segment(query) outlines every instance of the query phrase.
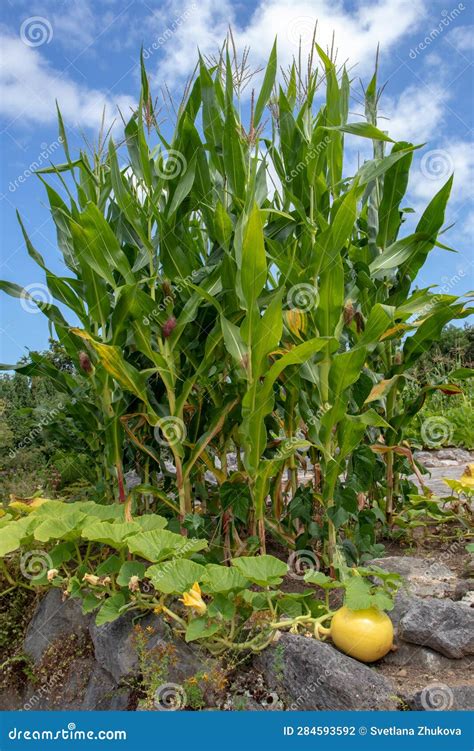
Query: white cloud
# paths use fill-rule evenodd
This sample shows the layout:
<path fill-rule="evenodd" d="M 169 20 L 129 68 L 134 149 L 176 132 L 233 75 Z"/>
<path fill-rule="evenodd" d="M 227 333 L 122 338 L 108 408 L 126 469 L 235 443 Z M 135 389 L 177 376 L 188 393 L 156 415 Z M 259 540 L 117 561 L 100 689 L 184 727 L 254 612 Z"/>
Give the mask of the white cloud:
<path fill-rule="evenodd" d="M 447 37 L 447 40 L 460 52 L 472 52 L 474 48 L 474 25 L 458 27 L 452 30 Z"/>
<path fill-rule="evenodd" d="M 158 80 L 162 83 L 180 79 L 192 72 L 196 59 L 197 47 L 203 53 L 213 53 L 220 47 L 230 23 L 239 48 L 250 45 L 252 62 L 256 65 L 265 64 L 276 34 L 278 36 L 279 58 L 281 65 L 286 66 L 298 52 L 298 43 L 301 35 L 305 56 L 309 49 L 314 23 L 318 21 L 318 43 L 324 48 L 330 46 L 334 31 L 339 63 L 349 59 L 349 64 L 356 64 L 360 74 L 373 68 L 376 45 L 380 42 L 383 53 L 387 54 L 403 35 L 412 31 L 423 18 L 425 11 L 425 0 L 363 0 L 353 12 L 340 0 L 263 0 L 246 23 L 240 21 L 236 13 L 237 5 L 226 0 L 203 0 L 197 4 L 197 9 L 161 49 L 160 60 L 156 67 Z M 152 21 L 156 34 L 162 33 L 171 19 L 181 17 L 192 5 L 188 0 L 167 0 L 153 16 Z"/>
<path fill-rule="evenodd" d="M 61 42 L 69 49 L 72 47 L 83 49 L 92 45 L 97 33 L 99 17 L 95 14 L 87 0 L 83 0 L 79 3 L 72 3 L 65 6 L 51 8 L 48 12 L 48 17 L 52 25 L 54 36 L 57 40 Z"/>
<path fill-rule="evenodd" d="M 70 126 L 98 128 L 100 124 L 104 105 L 106 109 L 106 121 L 110 123 L 117 115 L 117 105 L 126 114 L 135 101 L 129 96 L 112 96 L 105 92 L 87 87 L 72 80 L 68 75 L 57 70 L 48 63 L 38 48 L 27 47 L 19 38 L 0 32 L 0 42 L 3 52 L 0 68 L 0 115 L 8 119 L 23 123 L 53 123 L 56 119 L 55 99 L 59 102 L 64 118 Z"/>
<path fill-rule="evenodd" d="M 474 184 L 474 150 L 471 142 L 462 140 L 452 141 L 437 141 L 436 148 L 425 148 L 421 153 L 416 155 L 415 164 L 410 174 L 410 181 L 409 185 L 410 193 L 419 203 L 425 203 L 431 199 L 435 193 L 439 191 L 450 175 L 454 172 L 454 178 L 451 196 L 451 203 L 458 205 L 471 200 Z"/>
<path fill-rule="evenodd" d="M 397 98 L 384 97 L 381 104 L 381 116 L 386 116 L 387 120 L 381 120 L 379 124 L 382 129 L 388 130 L 390 136 L 396 140 L 404 140 L 413 142 L 418 144 L 428 140 L 438 132 L 444 121 L 446 105 L 449 100 L 449 93 L 436 84 L 430 85 L 424 85 L 420 83 L 416 85 L 407 87 Z"/>

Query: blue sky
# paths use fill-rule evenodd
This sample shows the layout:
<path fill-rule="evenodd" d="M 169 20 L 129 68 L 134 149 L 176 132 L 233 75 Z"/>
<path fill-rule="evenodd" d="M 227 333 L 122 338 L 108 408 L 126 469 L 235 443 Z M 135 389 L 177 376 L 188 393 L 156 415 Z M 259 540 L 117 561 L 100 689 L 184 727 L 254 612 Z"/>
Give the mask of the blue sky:
<path fill-rule="evenodd" d="M 117 105 L 126 114 L 134 104 L 139 85 L 138 58 L 141 43 L 147 51 L 147 66 L 156 90 L 165 84 L 176 93 L 195 64 L 197 46 L 206 54 L 216 51 L 231 23 L 238 46 L 251 45 L 251 61 L 256 65 L 264 65 L 276 34 L 281 63 L 289 63 L 301 37 L 304 45 L 309 42 L 314 22 L 318 19 L 318 40 L 322 47 L 329 45 L 334 30 L 339 62 L 347 60 L 354 76 L 369 81 L 378 41 L 381 47 L 380 82 L 387 82 L 381 105 L 381 125 L 392 137 L 427 144 L 416 156 L 407 203 L 419 213 L 454 169 L 455 183 L 446 223 L 456 223 L 443 240 L 460 251 L 455 254 L 435 249 L 419 279 L 421 285 L 433 284 L 456 295 L 473 288 L 473 258 L 474 210 L 472 200 L 474 158 L 472 146 L 473 96 L 472 60 L 474 3 L 470 0 L 459 3 L 446 0 L 268 0 L 252 2 L 229 0 L 50 0 L 3 0 L 0 23 L 0 121 L 2 166 L 0 192 L 1 232 L 1 277 L 41 291 L 44 280 L 37 266 L 28 258 L 15 217 L 15 208 L 20 211 L 32 240 L 52 270 L 62 271 L 52 225 L 45 204 L 44 189 L 29 167 L 34 163 L 62 162 L 63 156 L 57 137 L 54 99 L 58 98 L 73 147 L 96 139 L 104 104 L 109 124 L 117 114 Z M 46 318 L 18 300 L 1 295 L 1 362 L 15 362 L 30 349 L 41 349 L 47 345 L 48 329 Z M 348 173 L 358 160 L 361 142 L 349 138 Z M 351 120 L 356 120 L 361 105 L 354 99 L 351 104 Z"/>

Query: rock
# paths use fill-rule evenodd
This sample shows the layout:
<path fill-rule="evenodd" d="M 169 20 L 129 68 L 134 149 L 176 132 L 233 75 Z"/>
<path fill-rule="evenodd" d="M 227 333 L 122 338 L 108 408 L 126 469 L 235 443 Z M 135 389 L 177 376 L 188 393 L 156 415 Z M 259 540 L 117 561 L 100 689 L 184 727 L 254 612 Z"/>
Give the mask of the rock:
<path fill-rule="evenodd" d="M 458 659 L 464 656 L 474 654 L 474 610 L 457 603 L 432 599 L 414 601 L 412 606 L 401 618 L 398 629 L 398 633 L 402 640 L 430 648 L 448 657 Z"/>
<path fill-rule="evenodd" d="M 459 685 L 451 687 L 443 683 L 432 683 L 411 697 L 406 700 L 411 710 L 426 711 L 449 711 L 474 710 L 474 685 Z"/>
<path fill-rule="evenodd" d="M 89 624 L 90 616 L 83 616 L 80 600 L 69 598 L 63 601 L 60 589 L 51 589 L 40 602 L 26 631 L 24 643 L 24 652 L 32 659 L 35 664 L 39 663 L 46 649 L 62 635 L 73 633 L 79 635 L 87 631 Z"/>
<path fill-rule="evenodd" d="M 395 598 L 394 607 L 388 614 L 394 626 L 395 633 L 397 633 L 400 620 L 413 605 L 416 602 L 417 598 L 412 597 L 402 590 L 398 592 Z"/>
<path fill-rule="evenodd" d="M 277 644 L 270 647 L 257 656 L 254 663 L 255 667 L 261 671 L 268 686 L 284 700 L 289 710 L 368 710 L 397 709 L 397 701 L 393 684 L 373 669 L 339 652 L 332 645 L 298 635 L 283 634 Z"/>
<path fill-rule="evenodd" d="M 462 597 L 462 599 L 458 603 L 466 607 L 474 608 L 474 592 L 470 591 Z"/>
<path fill-rule="evenodd" d="M 130 492 L 132 489 L 141 484 L 142 480 L 138 474 L 135 470 L 131 470 L 126 472 L 124 476 L 125 482 L 125 487 L 127 492 Z"/>
<path fill-rule="evenodd" d="M 464 449 L 460 448 L 451 448 L 447 449 L 439 449 L 436 453 L 439 461 L 453 461 L 458 464 L 467 463 L 472 461 L 472 454 L 468 451 Z"/>
<path fill-rule="evenodd" d="M 389 652 L 383 659 L 384 664 L 399 666 L 409 666 L 418 668 L 435 674 L 439 671 L 462 669 L 468 669 L 472 660 L 467 658 L 455 660 L 445 657 L 437 652 L 427 648 L 404 641 L 400 641 L 396 650 Z"/>
<path fill-rule="evenodd" d="M 369 562 L 388 571 L 400 574 L 405 580 L 406 588 L 409 593 L 423 597 L 451 597 L 455 592 L 457 580 L 455 574 L 445 565 L 436 559 L 405 556 L 393 556 L 384 558 L 374 559 Z"/>
<path fill-rule="evenodd" d="M 469 579 L 473 577 L 474 577 L 474 555 L 471 555 L 470 557 L 465 564 L 462 571 L 460 575 L 463 578 Z"/>
<path fill-rule="evenodd" d="M 211 471 L 207 470 L 205 471 L 204 478 L 205 482 L 208 484 L 215 486 L 217 485 L 217 481 L 215 476 Z"/>
<path fill-rule="evenodd" d="M 48 664 L 49 669 L 47 673 L 44 669 L 40 672 L 41 680 L 40 684 L 36 682 L 29 686 L 24 705 L 25 710 L 71 710 L 80 709 L 92 669 L 96 663 L 91 655 L 70 660 L 66 664 L 62 664 L 58 661 Z M 59 638 L 54 644 L 54 649 L 60 649 L 61 640 Z"/>
<path fill-rule="evenodd" d="M 140 671 L 133 620 L 137 613 L 130 612 L 111 622 L 98 627 L 92 620 L 90 626 L 90 634 L 94 645 L 95 657 L 100 666 L 112 676 L 117 683 L 125 677 L 138 675 Z M 208 668 L 208 664 L 200 654 L 197 648 L 191 647 L 182 640 L 173 638 L 171 631 L 160 618 L 152 614 L 146 616 L 139 621 L 143 633 L 147 633 L 146 642 L 146 648 L 150 653 L 154 652 L 159 660 L 159 651 L 171 647 L 173 653 L 164 682 L 171 682 L 178 683 L 194 675 L 201 670 Z"/>
<path fill-rule="evenodd" d="M 95 663 L 90 675 L 88 684 L 83 699 L 82 704 L 79 708 L 82 710 L 96 710 L 119 711 L 126 710 L 128 706 L 130 697 L 130 690 L 126 687 L 119 687 L 109 673 Z"/>
<path fill-rule="evenodd" d="M 432 457 L 429 452 L 416 452 L 414 456 L 417 462 L 418 462 L 422 465 L 427 469 L 440 466 L 440 464 L 436 457 Z"/>
<path fill-rule="evenodd" d="M 467 595 L 474 592 L 474 579 L 462 579 L 458 581 L 455 590 L 453 597 L 455 601 L 463 600 Z"/>
<path fill-rule="evenodd" d="M 0 711 L 17 711 L 23 709 L 24 701 L 23 697 L 16 689 L 10 687 L 0 690 Z"/>
<path fill-rule="evenodd" d="M 163 464 L 166 470 L 169 474 L 174 475 L 176 474 L 176 469 L 174 465 L 171 461 L 164 460 Z"/>
<path fill-rule="evenodd" d="M 450 448 L 446 449 L 441 449 L 433 451 L 419 451 L 415 452 L 414 459 L 427 468 L 431 468 L 455 466 L 465 464 L 472 461 L 472 453 L 464 449 L 458 448 Z"/>
<path fill-rule="evenodd" d="M 227 453 L 226 457 L 227 465 L 227 470 L 230 472 L 234 472 L 238 470 L 237 454 L 232 452 L 233 453 Z M 216 455 L 214 458 L 214 463 L 217 468 L 221 469 L 222 463 L 220 457 Z"/>
<path fill-rule="evenodd" d="M 124 677 L 138 672 L 138 660 L 133 637 L 133 613 L 126 613 L 118 619 L 98 627 L 93 620 L 90 624 L 90 633 L 94 648 L 95 657 L 100 666 L 104 669 L 118 682 Z"/>
<path fill-rule="evenodd" d="M 24 710 L 126 710 L 129 702 L 130 689 L 126 687 L 119 687 L 112 677 L 97 664 L 92 655 L 72 660 L 66 667 L 52 673 L 40 684 L 34 684 L 29 686 L 23 705 Z"/>

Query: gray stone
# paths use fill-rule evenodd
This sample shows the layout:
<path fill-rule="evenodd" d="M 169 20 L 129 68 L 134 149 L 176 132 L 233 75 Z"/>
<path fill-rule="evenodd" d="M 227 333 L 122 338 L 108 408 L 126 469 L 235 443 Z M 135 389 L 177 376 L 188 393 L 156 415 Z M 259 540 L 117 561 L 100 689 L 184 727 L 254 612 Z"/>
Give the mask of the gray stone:
<path fill-rule="evenodd" d="M 430 672 L 434 675 L 439 671 L 465 669 L 469 669 L 471 661 L 470 657 L 455 660 L 445 657 L 437 652 L 422 646 L 414 644 L 408 642 L 400 641 L 394 651 L 390 651 L 383 659 L 384 664 L 394 665 L 402 668 L 406 666 L 416 667 L 422 670 Z"/>
<path fill-rule="evenodd" d="M 453 461 L 457 463 L 461 463 L 468 462 L 472 461 L 472 453 L 464 449 L 460 448 L 450 448 L 448 449 L 440 449 L 436 452 L 438 460 L 443 461 Z"/>
<path fill-rule="evenodd" d="M 21 710 L 24 703 L 24 699 L 20 693 L 14 688 L 8 687 L 8 688 L 0 690 L 0 711 L 14 711 Z"/>
<path fill-rule="evenodd" d="M 89 624 L 90 616 L 83 616 L 80 600 L 69 598 L 63 601 L 60 589 L 51 589 L 40 602 L 26 631 L 23 650 L 33 661 L 35 665 L 39 663 L 46 649 L 62 635 L 74 633 L 78 635 L 87 631 Z"/>
<path fill-rule="evenodd" d="M 87 656 L 73 660 L 64 668 L 53 670 L 42 683 L 30 685 L 24 705 L 25 710 L 71 710 L 80 709 L 89 679 L 95 663 L 93 657 Z"/>
<path fill-rule="evenodd" d="M 131 470 L 126 472 L 124 476 L 125 482 L 125 487 L 127 492 L 130 492 L 132 489 L 141 484 L 142 480 L 138 474 L 135 470 Z"/>
<path fill-rule="evenodd" d="M 405 591 L 401 590 L 395 595 L 394 607 L 388 614 L 394 626 L 395 633 L 397 633 L 400 620 L 405 614 L 414 604 L 418 599 L 407 594 Z"/>
<path fill-rule="evenodd" d="M 474 579 L 460 579 L 457 583 L 453 598 L 455 601 L 462 600 L 469 594 L 474 592 Z"/>
<path fill-rule="evenodd" d="M 289 710 L 369 710 L 396 709 L 398 705 L 393 684 L 373 669 L 341 653 L 329 644 L 297 635 L 283 634 L 277 643 L 259 654 L 254 663 L 255 667 L 261 671 L 268 686 L 284 700 Z"/>
<path fill-rule="evenodd" d="M 448 657 L 458 659 L 464 656 L 474 654 L 474 611 L 468 607 L 449 601 L 442 601 L 434 599 L 414 601 L 412 606 L 401 619 L 399 624 L 398 633 L 403 640 L 430 648 Z"/>
<path fill-rule="evenodd" d="M 102 668 L 96 663 L 91 671 L 88 683 L 83 699 L 82 704 L 79 708 L 82 710 L 96 710 L 119 711 L 126 710 L 129 704 L 130 690 L 125 686 L 120 688 L 110 674 Z"/>
<path fill-rule="evenodd" d="M 217 485 L 217 481 L 215 476 L 212 472 L 207 470 L 204 475 L 204 478 L 205 482 L 211 485 L 215 486 Z"/>
<path fill-rule="evenodd" d="M 472 453 L 464 449 L 458 448 L 451 448 L 447 449 L 442 449 L 431 451 L 417 451 L 414 455 L 416 461 L 428 468 L 434 468 L 461 465 L 471 462 L 474 459 Z"/>
<path fill-rule="evenodd" d="M 469 579 L 473 577 L 474 577 L 474 555 L 471 555 L 470 557 L 465 564 L 462 571 L 460 575 L 463 578 Z"/>
<path fill-rule="evenodd" d="M 119 687 L 112 677 L 98 665 L 92 656 L 77 658 L 71 662 L 64 673 L 53 673 L 41 684 L 29 685 L 22 709 L 29 710 L 126 710 L 129 702 L 130 689 L 126 687 Z"/>
<path fill-rule="evenodd" d="M 134 621 L 137 613 L 129 612 L 112 622 L 98 626 L 92 620 L 90 626 L 90 634 L 94 645 L 95 657 L 100 666 L 107 671 L 114 678 L 117 683 L 127 676 L 135 676 L 139 674 L 139 661 L 136 645 L 136 637 L 134 633 Z M 167 680 L 178 683 L 183 680 L 194 675 L 202 669 L 206 669 L 205 658 L 199 653 L 198 649 L 190 646 L 180 639 L 173 638 L 171 631 L 161 619 L 153 614 L 140 619 L 139 623 L 143 629 L 152 629 L 147 640 L 147 648 L 150 652 L 171 646 L 173 647 L 173 658 L 170 662 Z"/>
<path fill-rule="evenodd" d="M 369 563 L 379 566 L 387 571 L 397 573 L 403 577 L 409 593 L 423 597 L 452 597 L 455 591 L 457 580 L 455 574 L 445 565 L 436 559 L 405 556 L 393 556 L 384 558 L 374 559 Z"/>
<path fill-rule="evenodd" d="M 426 711 L 470 711 L 474 710 L 474 685 L 465 685 L 449 686 L 441 682 L 430 684 L 413 696 L 406 700 L 411 710 Z"/>

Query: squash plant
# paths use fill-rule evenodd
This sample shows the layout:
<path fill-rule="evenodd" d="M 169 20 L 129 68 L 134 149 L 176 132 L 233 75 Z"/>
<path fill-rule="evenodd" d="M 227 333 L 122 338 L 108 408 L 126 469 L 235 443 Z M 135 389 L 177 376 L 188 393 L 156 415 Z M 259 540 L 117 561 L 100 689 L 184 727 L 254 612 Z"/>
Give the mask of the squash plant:
<path fill-rule="evenodd" d="M 374 606 L 382 610 L 391 610 L 399 577 L 377 568 L 346 571 L 342 581 L 335 581 L 321 573 L 311 572 L 306 577 L 307 583 L 319 585 L 326 593 L 325 602 L 316 598 L 314 589 L 309 588 L 301 593 L 286 593 L 278 588 L 288 571 L 286 563 L 270 555 L 233 558 L 230 567 L 207 561 L 207 540 L 186 538 L 167 529 L 167 520 L 156 513 L 135 517 L 133 521 L 124 521 L 123 508 L 117 505 L 105 506 L 90 501 L 67 504 L 56 500 L 42 499 L 26 513 L 17 503 L 0 520 L 0 559 L 4 576 L 13 584 L 35 588 L 56 587 L 61 589 L 64 597 L 80 599 L 84 613 L 94 613 L 97 626 L 107 623 L 132 610 L 137 617 L 151 611 L 163 616 L 187 642 L 199 641 L 215 654 L 230 650 L 260 651 L 270 644 L 282 629 L 311 634 L 315 638 L 323 638 L 328 632 L 323 625 L 333 617 L 328 598 L 329 589 L 344 588 L 347 607 L 355 610 Z M 13 562 L 20 555 L 20 578 L 15 582 Z M 377 576 L 381 583 L 375 586 L 368 577 Z"/>
<path fill-rule="evenodd" d="M 36 302 L 76 365 L 76 374 L 61 374 L 37 358 L 15 369 L 27 375 L 44 374 L 70 395 L 83 390 L 69 408 L 96 442 L 104 444 L 104 471 L 130 525 L 138 507 L 123 483 L 129 449 L 139 452 L 141 484 L 135 494 L 154 499 L 184 537 L 207 516 L 220 533 L 214 544 L 221 562 L 258 548 L 264 556 L 269 533 L 293 550 L 302 546 L 300 529 L 286 523 L 289 506 L 298 499 L 300 456 L 306 452 L 314 467 L 308 523 L 318 527 L 323 564 L 343 570 L 342 546 L 354 527 L 368 529 L 374 539 L 377 522 L 392 519 L 402 499 L 397 475 L 413 457 L 403 442 L 405 425 L 433 389 L 460 391 L 457 383 L 420 384 L 418 396 L 407 405 L 402 399 L 406 373 L 435 340 L 445 323 L 470 314 L 464 299 L 416 287 L 416 278 L 433 247 L 447 248 L 440 240 L 452 177 L 427 206 L 411 234 L 402 234 L 406 209 L 401 209 L 415 144 L 394 140 L 377 126 L 377 73 L 367 87 L 364 120 L 349 121 L 350 78 L 317 44 L 305 74 L 296 61 L 279 82 L 275 42 L 258 92 L 252 95 L 250 108 L 244 107 L 231 44 L 226 44 L 217 62 L 200 61 L 179 108 L 171 135 L 158 124 L 142 56 L 140 100 L 125 128 L 122 146 L 103 138 L 91 160 L 84 151 L 72 158 L 60 113 L 58 120 L 67 161 L 41 171 L 68 276 L 52 274 L 22 228 L 28 252 L 45 274 L 51 296 L 71 313 L 68 321 L 55 303 Z M 355 457 L 365 450 L 374 452 L 372 470 L 385 462 L 386 486 L 368 509 L 358 511 L 356 491 L 371 497 L 375 477 L 358 480 Z M 373 143 L 373 157 L 348 176 L 343 163 L 347 135 Z M 0 282 L 3 291 L 20 298 L 28 293 L 10 282 Z M 315 93 L 325 88 L 323 104 Z M 237 469 L 227 459 L 233 453 Z"/>

